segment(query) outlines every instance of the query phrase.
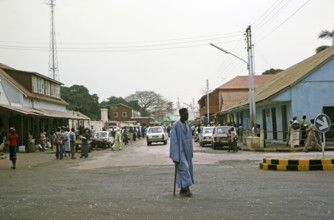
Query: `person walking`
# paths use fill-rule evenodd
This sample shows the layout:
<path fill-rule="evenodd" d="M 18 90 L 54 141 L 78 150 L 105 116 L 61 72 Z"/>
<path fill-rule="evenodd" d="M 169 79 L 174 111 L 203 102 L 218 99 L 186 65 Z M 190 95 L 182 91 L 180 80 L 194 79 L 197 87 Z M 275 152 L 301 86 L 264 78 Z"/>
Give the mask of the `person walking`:
<path fill-rule="evenodd" d="M 233 152 L 237 152 L 238 150 L 237 142 L 238 138 L 238 136 L 233 126 L 231 129 L 231 144 Z"/>
<path fill-rule="evenodd" d="M 180 120 L 176 121 L 173 125 L 171 130 L 170 145 L 170 157 L 175 165 L 176 178 L 176 182 L 179 188 L 181 188 L 180 193 L 181 196 L 189 197 L 193 196 L 190 190 L 190 185 L 194 184 L 193 167 L 192 160 L 193 156 L 193 152 L 192 131 L 188 121 L 189 114 L 187 108 L 181 108 L 179 111 L 180 116 Z"/>
<path fill-rule="evenodd" d="M 7 140 L 9 141 L 9 145 L 10 159 L 12 162 L 12 169 L 16 169 L 17 153 L 17 148 L 18 136 L 15 131 L 15 128 L 11 127 L 8 134 L 7 135 Z"/>
<path fill-rule="evenodd" d="M 311 119 L 310 121 L 311 123 L 308 129 L 308 135 L 307 140 L 305 146 L 303 150 L 304 152 L 308 152 L 308 147 L 312 147 L 312 150 L 315 146 L 316 147 L 318 151 L 322 151 L 322 148 L 319 143 L 320 142 L 320 138 L 318 134 L 316 133 L 316 129 L 314 123 L 314 119 Z"/>
<path fill-rule="evenodd" d="M 65 153 L 64 155 L 66 158 L 67 154 L 70 155 L 71 149 L 71 144 L 70 135 L 69 128 L 65 127 L 67 128 L 63 128 L 64 130 L 63 137 L 64 135 L 64 149 Z"/>
<path fill-rule="evenodd" d="M 87 129 L 86 128 L 80 136 L 81 141 L 82 139 L 81 148 L 81 154 L 80 158 L 84 158 L 83 157 L 87 158 L 88 156 L 89 148 L 88 141 L 90 137 L 90 132 L 88 128 Z"/>
<path fill-rule="evenodd" d="M 63 130 L 59 127 L 58 127 L 56 132 L 55 134 L 56 150 L 56 158 L 59 159 L 63 159 L 63 147 L 64 137 L 62 131 Z"/>
<path fill-rule="evenodd" d="M 307 133 L 306 129 L 307 131 L 306 115 L 303 115 L 300 121 L 301 139 L 300 137 L 300 146 L 305 146 L 305 142 L 307 138 Z"/>
<path fill-rule="evenodd" d="M 117 127 L 116 130 L 116 132 L 113 147 L 112 145 L 112 150 L 119 149 L 117 150 L 122 150 L 122 136 L 120 130 L 121 129 Z"/>
<path fill-rule="evenodd" d="M 75 144 L 76 138 L 75 129 L 73 128 L 71 128 L 70 135 L 70 141 L 71 155 L 71 159 L 76 159 L 75 154 Z"/>
<path fill-rule="evenodd" d="M 290 143 L 290 148 L 299 147 L 300 143 L 300 124 L 297 120 L 297 116 L 294 116 L 292 120 L 292 122 L 290 126 L 290 137 L 289 139 Z"/>

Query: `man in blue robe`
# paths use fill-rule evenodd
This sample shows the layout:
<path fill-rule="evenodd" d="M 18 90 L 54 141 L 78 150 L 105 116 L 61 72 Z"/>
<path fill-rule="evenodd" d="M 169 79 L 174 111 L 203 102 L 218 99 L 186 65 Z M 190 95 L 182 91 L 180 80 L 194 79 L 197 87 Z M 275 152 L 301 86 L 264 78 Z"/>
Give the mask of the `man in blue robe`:
<path fill-rule="evenodd" d="M 193 156 L 192 131 L 188 121 L 188 111 L 185 107 L 179 110 L 180 120 L 175 122 L 174 123 L 171 130 L 170 143 L 170 157 L 175 164 L 176 168 L 176 182 L 179 188 L 181 188 L 180 193 L 181 196 L 191 197 L 192 194 L 189 188 L 194 182 L 192 160 Z"/>

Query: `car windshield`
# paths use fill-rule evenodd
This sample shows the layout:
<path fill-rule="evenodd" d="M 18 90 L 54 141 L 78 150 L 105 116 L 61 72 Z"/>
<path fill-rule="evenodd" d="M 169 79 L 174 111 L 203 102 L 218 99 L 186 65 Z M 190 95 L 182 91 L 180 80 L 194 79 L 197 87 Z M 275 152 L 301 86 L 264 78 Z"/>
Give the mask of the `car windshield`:
<path fill-rule="evenodd" d="M 150 128 L 148 132 L 149 133 L 161 133 L 162 132 L 162 128 L 161 127 L 158 127 L 154 128 Z"/>
<path fill-rule="evenodd" d="M 217 134 L 228 134 L 228 130 L 231 128 L 228 127 L 218 127 L 217 130 Z"/>
<path fill-rule="evenodd" d="M 100 138 L 104 138 L 107 137 L 107 133 L 105 132 L 97 132 L 96 135 L 96 137 Z"/>
<path fill-rule="evenodd" d="M 208 128 L 204 129 L 203 133 L 206 134 L 212 134 L 213 133 L 213 129 L 215 128 Z"/>

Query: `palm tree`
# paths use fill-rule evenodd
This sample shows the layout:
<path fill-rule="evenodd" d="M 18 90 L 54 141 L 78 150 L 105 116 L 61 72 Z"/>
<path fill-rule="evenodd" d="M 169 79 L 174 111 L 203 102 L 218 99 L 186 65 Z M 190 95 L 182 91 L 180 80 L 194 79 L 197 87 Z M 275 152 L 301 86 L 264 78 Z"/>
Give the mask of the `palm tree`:
<path fill-rule="evenodd" d="M 331 39 L 332 39 L 332 45 L 334 45 L 334 30 L 331 32 L 327 30 L 324 30 L 320 32 L 319 37 L 319 38 L 324 39 L 328 38 Z M 324 46 L 318 46 L 320 47 L 316 48 L 316 53 L 318 53 L 330 47 L 331 46 L 322 45 Z"/>

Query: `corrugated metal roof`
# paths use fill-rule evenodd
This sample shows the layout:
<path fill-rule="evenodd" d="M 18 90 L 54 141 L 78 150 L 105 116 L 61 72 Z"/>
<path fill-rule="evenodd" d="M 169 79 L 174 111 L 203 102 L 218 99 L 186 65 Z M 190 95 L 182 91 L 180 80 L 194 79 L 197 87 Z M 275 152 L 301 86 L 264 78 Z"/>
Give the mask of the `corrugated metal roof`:
<path fill-rule="evenodd" d="M 329 60 L 334 57 L 334 46 L 331 47 L 302 61 L 298 63 L 279 73 L 275 74 L 271 80 L 269 80 L 257 88 L 255 92 L 255 102 L 261 102 L 283 91 L 289 87 L 292 86 L 313 72 Z M 224 111 L 229 111 L 236 108 L 239 108 L 245 105 L 249 105 L 248 95 L 242 98 L 231 107 Z"/>
<path fill-rule="evenodd" d="M 73 119 L 90 120 L 90 118 L 81 113 L 80 112 L 67 110 L 63 112 L 64 111 L 60 111 L 41 109 L 36 109 L 18 106 L 6 105 L 0 105 L 1 108 L 4 108 L 24 115 L 35 116 L 45 117 L 62 118 Z"/>
<path fill-rule="evenodd" d="M 249 76 L 237 76 L 222 85 L 213 90 L 210 94 L 214 93 L 215 91 L 222 90 L 220 91 L 229 90 L 234 90 L 232 89 L 239 90 L 248 90 L 249 88 Z M 267 81 L 271 79 L 275 75 L 256 75 L 254 78 L 254 84 L 256 88 L 263 84 Z M 203 95 L 200 100 L 205 99 L 207 95 Z"/>
<path fill-rule="evenodd" d="M 249 87 L 249 76 L 237 76 L 235 77 L 229 81 L 217 88 L 218 89 L 224 90 L 225 89 L 248 89 Z M 254 76 L 254 83 L 256 87 L 260 86 L 261 85 L 273 77 L 273 75 L 258 75 Z"/>

